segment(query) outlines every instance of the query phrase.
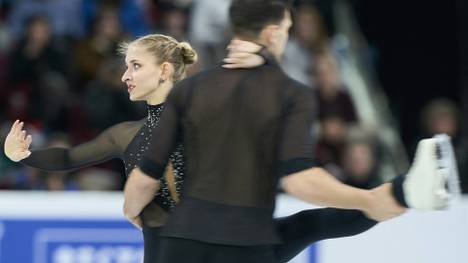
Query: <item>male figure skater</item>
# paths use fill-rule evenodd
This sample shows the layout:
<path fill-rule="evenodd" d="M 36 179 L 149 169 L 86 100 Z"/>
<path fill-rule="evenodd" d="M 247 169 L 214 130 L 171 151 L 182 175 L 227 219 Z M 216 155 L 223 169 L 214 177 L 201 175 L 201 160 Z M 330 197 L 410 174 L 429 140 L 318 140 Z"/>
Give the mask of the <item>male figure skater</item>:
<path fill-rule="evenodd" d="M 162 241 L 157 249 L 159 254 L 158 263 L 189 262 L 244 262 L 276 262 L 272 247 L 280 241 L 274 229 L 272 217 L 275 203 L 276 188 L 278 181 L 287 193 L 312 203 L 330 207 L 361 210 L 372 219 L 382 221 L 402 214 L 406 210 L 401 204 L 406 204 L 411 207 L 429 210 L 441 208 L 447 204 L 446 178 L 443 169 L 439 169 L 439 160 L 447 160 L 443 157 L 437 158 L 437 148 L 450 143 L 444 138 L 425 139 L 420 143 L 416 160 L 407 176 L 371 190 L 362 190 L 342 184 L 321 168 L 314 168 L 312 147 L 313 141 L 310 132 L 316 110 L 311 90 L 291 79 L 274 62 L 252 69 L 231 70 L 218 66 L 180 82 L 171 92 L 166 102 L 160 124 L 153 137 L 149 152 L 140 165 L 130 176 L 125 187 L 126 203 L 124 208 L 126 216 L 136 220 L 144 207 L 153 199 L 169 157 L 178 142 L 182 140 L 186 153 L 186 176 L 184 196 L 161 233 Z M 233 0 L 230 9 L 231 22 L 236 38 L 259 43 L 278 59 L 283 52 L 288 36 L 288 31 L 292 23 L 289 6 L 282 0 Z M 392 191 L 399 197 L 400 204 L 392 196 Z"/>

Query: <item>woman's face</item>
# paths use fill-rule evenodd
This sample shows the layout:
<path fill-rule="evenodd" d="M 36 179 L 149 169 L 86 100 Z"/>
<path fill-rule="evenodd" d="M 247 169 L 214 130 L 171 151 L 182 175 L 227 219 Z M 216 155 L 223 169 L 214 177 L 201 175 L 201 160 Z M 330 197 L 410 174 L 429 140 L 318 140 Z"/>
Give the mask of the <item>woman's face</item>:
<path fill-rule="evenodd" d="M 142 47 L 134 44 L 128 47 L 125 60 L 126 70 L 122 77 L 122 81 L 126 83 L 129 96 L 131 101 L 147 100 L 156 92 L 161 75 L 161 68 L 157 62 L 155 56 Z"/>

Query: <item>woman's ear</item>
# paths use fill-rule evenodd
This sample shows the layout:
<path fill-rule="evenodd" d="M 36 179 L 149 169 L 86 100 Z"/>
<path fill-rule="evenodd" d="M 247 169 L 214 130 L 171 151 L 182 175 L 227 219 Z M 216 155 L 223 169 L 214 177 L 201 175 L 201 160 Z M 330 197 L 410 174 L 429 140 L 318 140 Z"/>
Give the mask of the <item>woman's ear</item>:
<path fill-rule="evenodd" d="M 163 62 L 161 65 L 161 80 L 165 81 L 170 80 L 174 72 L 174 68 L 172 64 L 168 62 Z"/>

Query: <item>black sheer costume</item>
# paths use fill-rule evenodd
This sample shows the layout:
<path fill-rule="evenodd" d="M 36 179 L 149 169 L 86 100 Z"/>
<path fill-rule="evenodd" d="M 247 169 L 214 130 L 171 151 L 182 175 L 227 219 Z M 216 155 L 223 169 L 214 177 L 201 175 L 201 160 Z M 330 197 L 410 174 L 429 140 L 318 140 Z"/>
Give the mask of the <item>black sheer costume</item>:
<path fill-rule="evenodd" d="M 217 67 L 179 83 L 169 95 L 159 128 L 155 132 L 156 136 L 141 164 L 142 171 L 158 179 L 161 177 L 170 152 L 182 140 L 186 151 L 187 163 L 184 197 L 162 231 L 160 236 L 190 239 L 221 244 L 247 245 L 280 243 L 275 245 L 274 249 L 278 262 L 287 262 L 312 243 L 325 239 L 351 236 L 364 232 L 378 223 L 368 218 L 361 211 L 328 208 L 308 210 L 283 218 L 271 219 L 274 203 L 275 187 L 279 176 L 296 172 L 313 166 L 312 161 L 310 128 L 314 115 L 313 99 L 308 89 L 286 77 L 272 59 L 267 59 L 266 65 L 253 70 L 228 70 Z M 405 205 L 402 187 L 403 175 L 393 182 L 394 194 L 401 204 Z"/>
<path fill-rule="evenodd" d="M 182 137 L 186 156 L 186 174 L 184 197 L 171 216 L 160 235 L 228 245 L 264 245 L 280 243 L 280 239 L 276 233 L 272 216 L 275 204 L 276 187 L 279 173 L 287 174 L 296 172 L 313 166 L 312 157 L 313 141 L 310 135 L 310 131 L 315 112 L 313 95 L 310 89 L 290 79 L 275 65 L 264 65 L 254 69 L 244 70 L 228 70 L 219 66 L 178 83 L 172 90 L 167 99 L 160 123 L 155 132 L 155 138 L 150 145 L 149 151 L 141 163 L 141 170 L 157 179 L 161 178 L 171 153 L 178 143 L 178 139 Z"/>
<path fill-rule="evenodd" d="M 148 115 L 145 119 L 138 121 L 120 123 L 107 129 L 95 139 L 91 141 L 69 149 L 63 148 L 52 148 L 33 150 L 31 155 L 21 163 L 44 170 L 56 171 L 74 170 L 103 162 L 113 158 L 119 158 L 124 162 L 126 175 L 128 175 L 139 162 L 148 148 L 148 144 L 153 136 L 153 132 L 159 121 L 163 108 L 163 104 L 154 106 L 148 106 Z M 175 193 L 171 193 L 170 188 L 173 188 L 174 192 L 180 193 L 183 185 L 184 168 L 183 151 L 182 146 L 178 146 L 173 153 L 171 153 L 170 160 L 173 168 L 173 177 L 175 184 L 170 187 L 165 179 L 172 177 L 171 173 L 161 179 L 161 187 L 156 195 L 154 201 L 142 212 L 142 218 L 145 224 L 151 226 L 159 226 L 163 224 L 167 213 L 173 209 L 175 205 Z"/>
<path fill-rule="evenodd" d="M 73 170 L 100 163 L 112 158 L 120 158 L 124 162 L 127 175 L 136 167 L 148 149 L 150 139 L 167 144 L 165 155 L 160 165 L 152 166 L 154 159 L 144 160 L 150 162 L 151 168 L 156 168 L 161 182 L 161 188 L 154 201 L 147 206 L 142 214 L 144 224 L 150 226 L 159 226 L 164 223 L 167 212 L 172 210 L 175 204 L 174 195 L 169 189 L 174 189 L 179 196 L 182 192 L 185 169 L 184 164 L 184 150 L 180 142 L 180 135 L 184 134 L 184 140 L 199 143 L 208 141 L 222 150 L 206 153 L 197 157 L 204 161 L 209 161 L 222 167 L 203 166 L 196 161 L 189 162 L 189 167 L 207 174 L 207 184 L 190 182 L 188 205 L 192 202 L 199 205 L 212 198 L 222 196 L 226 205 L 218 203 L 212 205 L 208 211 L 194 211 L 185 220 L 193 220 L 195 224 L 206 223 L 214 225 L 221 223 L 219 219 L 232 225 L 232 231 L 241 231 L 240 235 L 234 238 L 246 238 L 259 243 L 255 238 L 259 232 L 255 229 L 250 233 L 243 232 L 258 221 L 268 223 L 260 227 L 275 228 L 280 238 L 271 229 L 261 232 L 260 243 L 267 242 L 284 241 L 274 247 L 279 262 L 286 262 L 312 243 L 325 239 L 349 236 L 361 233 L 377 224 L 358 211 L 337 209 L 319 209 L 302 211 L 292 216 L 271 220 L 277 176 L 270 175 L 291 173 L 311 166 L 310 158 L 311 140 L 307 139 L 304 145 L 300 143 L 309 135 L 299 131 L 312 122 L 312 115 L 293 117 L 314 108 L 308 106 L 302 109 L 299 105 L 313 99 L 307 90 L 302 88 L 297 84 L 283 90 L 270 90 L 269 85 L 252 82 L 254 75 L 245 70 L 235 70 L 235 77 L 240 78 L 247 73 L 243 81 L 251 85 L 243 89 L 252 89 L 252 94 L 244 98 L 246 104 L 236 105 L 239 99 L 246 95 L 239 92 L 229 101 L 221 101 L 223 89 L 208 95 L 198 94 L 192 90 L 182 99 L 194 98 L 186 107 L 195 106 L 202 101 L 209 100 L 208 104 L 219 107 L 226 102 L 234 108 L 232 112 L 219 114 L 218 122 L 224 118 L 239 120 L 239 125 L 221 125 L 217 122 L 207 122 L 202 126 L 185 118 L 185 127 L 169 122 L 175 114 L 182 113 L 173 101 L 174 94 L 165 107 L 170 109 L 165 120 L 160 120 L 162 105 L 148 106 L 148 115 L 146 119 L 118 124 L 106 130 L 93 141 L 69 149 L 55 148 L 32 150 L 31 156 L 21 162 L 27 165 L 41 169 L 58 171 Z M 236 171 L 240 174 L 251 172 L 248 167 L 228 165 L 230 159 L 240 159 L 255 170 L 255 176 L 266 178 L 269 182 L 262 184 L 253 184 L 241 176 L 230 181 L 225 178 L 216 178 L 216 173 L 225 174 Z M 160 229 L 147 227 L 143 229 L 145 241 L 145 262 L 154 262 L 156 246 Z M 262 114 L 271 118 L 261 118 L 248 112 L 256 104 L 265 101 L 272 103 L 283 102 L 276 110 Z M 224 136 L 254 134 L 262 140 L 242 143 L 232 140 L 226 148 L 219 137 L 210 134 L 218 134 Z M 282 83 L 291 82 L 283 76 L 279 79 L 270 73 L 277 70 L 275 64 L 271 63 L 259 69 L 261 80 Z M 166 176 L 161 176 L 167 161 L 168 155 L 174 170 L 174 182 L 166 182 Z M 203 76 L 196 79 L 185 80 L 181 87 L 194 83 L 203 84 Z M 207 111 L 196 121 L 206 121 L 218 112 Z M 165 134 L 155 128 L 162 125 L 166 128 L 176 128 L 174 133 Z M 240 214 L 253 217 L 232 222 L 230 217 Z M 212 133 L 207 135 L 195 132 L 198 127 L 205 127 Z M 202 230 L 190 234 L 210 234 L 210 229 L 205 226 Z M 258 152 L 257 147 L 271 146 L 271 151 Z M 182 133 L 181 128 L 193 128 L 194 133 Z M 283 146 L 274 147 L 275 141 L 279 141 L 283 137 Z M 229 198 L 241 194 L 242 198 L 235 202 Z M 224 81 L 226 87 L 232 87 L 234 79 L 230 82 Z M 197 156 L 200 152 L 195 148 L 189 153 Z M 253 152 L 240 154 L 235 150 L 247 150 Z M 176 217 L 175 226 L 185 219 Z M 212 189 L 213 184 L 222 184 L 221 188 Z M 286 129 L 281 123 L 289 124 L 292 129 Z M 251 205 L 244 211 L 243 204 Z M 219 206 L 221 211 L 212 213 Z M 203 193 L 209 189 L 209 196 Z M 274 135 L 270 132 L 278 128 Z M 277 168 L 278 159 L 282 160 Z M 225 71 L 218 68 L 213 71 Z M 176 148 L 172 153 L 171 146 Z M 269 198 L 258 198 L 264 195 Z M 273 238 L 268 240 L 265 235 Z M 287 134 L 290 140 L 285 140 Z M 244 189 L 255 192 L 245 192 Z"/>
<path fill-rule="evenodd" d="M 272 215 L 275 203 L 275 188 L 280 176 L 300 171 L 313 166 L 312 157 L 313 142 L 310 131 L 316 110 L 311 90 L 287 77 L 274 62 L 270 61 L 265 65 L 254 69 L 244 70 L 229 70 L 218 66 L 181 82 L 172 90 L 166 102 L 166 107 L 161 119 L 161 124 L 155 132 L 156 136 L 141 164 L 141 170 L 157 179 L 161 178 L 171 151 L 182 137 L 185 150 L 187 163 L 184 198 L 171 216 L 161 234 L 163 236 L 190 239 L 206 242 L 236 246 L 276 244 L 281 240 L 274 229 L 278 223 L 279 233 L 285 241 L 300 239 L 293 250 L 297 253 L 317 238 L 327 238 L 322 231 L 315 236 L 313 231 L 306 231 L 308 236 L 299 235 L 293 223 L 304 222 L 304 214 L 274 221 Z M 376 223 L 359 213 L 357 220 L 354 211 L 351 217 L 342 217 L 346 224 L 362 220 L 358 224 L 363 231 Z M 316 230 L 329 222 L 321 220 L 327 216 L 306 224 L 299 224 L 306 230 Z M 287 252 L 280 251 L 287 246 L 278 245 L 277 249 L 282 258 L 289 257 Z M 360 232 L 352 225 L 346 225 L 354 231 L 348 231 L 344 236 L 352 232 Z M 328 210 L 318 210 L 325 214 L 330 214 Z M 330 233 L 330 237 L 336 237 L 336 233 Z M 329 224 L 334 225 L 339 219 Z"/>

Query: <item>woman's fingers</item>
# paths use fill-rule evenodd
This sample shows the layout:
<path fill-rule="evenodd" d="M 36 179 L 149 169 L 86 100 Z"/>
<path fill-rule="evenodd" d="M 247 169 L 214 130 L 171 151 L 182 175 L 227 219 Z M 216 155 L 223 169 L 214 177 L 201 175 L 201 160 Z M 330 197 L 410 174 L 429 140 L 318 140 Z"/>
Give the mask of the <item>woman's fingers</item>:
<path fill-rule="evenodd" d="M 26 131 L 24 130 L 23 129 L 20 133 L 19 138 L 22 142 L 26 139 Z"/>
<path fill-rule="evenodd" d="M 232 64 L 224 64 L 221 66 L 225 68 L 232 69 L 237 68 L 237 66 Z"/>
<path fill-rule="evenodd" d="M 13 123 L 10 133 L 14 136 L 16 136 L 17 135 L 19 123 L 20 123 L 19 120 L 17 120 Z"/>
<path fill-rule="evenodd" d="M 31 135 L 27 135 L 24 141 L 21 141 L 21 142 L 20 146 L 22 151 L 29 151 L 29 148 L 32 141 L 32 139 Z"/>
<path fill-rule="evenodd" d="M 241 60 L 243 59 L 235 58 L 226 58 L 222 60 L 224 61 L 223 62 L 230 64 L 238 64 L 243 61 Z"/>
<path fill-rule="evenodd" d="M 14 136 L 18 138 L 20 138 L 22 129 L 24 125 L 24 123 L 23 122 L 19 122 L 16 126 L 15 129 Z"/>
<path fill-rule="evenodd" d="M 16 130 L 16 128 L 19 122 L 19 120 L 16 120 L 12 125 L 10 131 L 10 133 L 14 133 Z"/>
<path fill-rule="evenodd" d="M 262 47 L 259 45 L 252 42 L 244 41 L 235 39 L 231 41 L 227 48 L 228 50 L 242 52 L 255 53 L 259 51 Z"/>
<path fill-rule="evenodd" d="M 29 147 L 32 141 L 32 137 L 31 135 L 27 135 L 26 139 L 25 140 L 25 149 L 29 149 Z"/>
<path fill-rule="evenodd" d="M 254 56 L 253 55 L 252 53 L 242 52 L 229 52 L 229 55 L 228 53 L 227 58 L 245 58 L 250 56 Z"/>

